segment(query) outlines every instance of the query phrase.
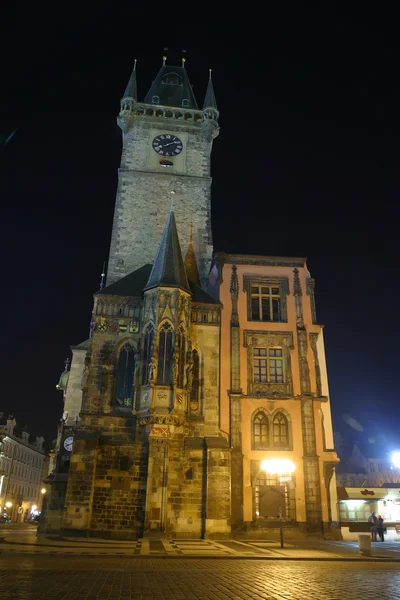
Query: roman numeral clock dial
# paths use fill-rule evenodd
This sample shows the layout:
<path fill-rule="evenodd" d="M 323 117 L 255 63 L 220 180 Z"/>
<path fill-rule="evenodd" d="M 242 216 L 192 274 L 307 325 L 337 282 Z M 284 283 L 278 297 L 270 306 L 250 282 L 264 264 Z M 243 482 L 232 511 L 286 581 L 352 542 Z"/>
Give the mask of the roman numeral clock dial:
<path fill-rule="evenodd" d="M 172 134 L 163 134 L 154 138 L 152 145 L 154 150 L 160 155 L 166 157 L 172 157 L 177 155 L 181 153 L 183 148 L 183 144 L 181 140 L 176 136 Z"/>

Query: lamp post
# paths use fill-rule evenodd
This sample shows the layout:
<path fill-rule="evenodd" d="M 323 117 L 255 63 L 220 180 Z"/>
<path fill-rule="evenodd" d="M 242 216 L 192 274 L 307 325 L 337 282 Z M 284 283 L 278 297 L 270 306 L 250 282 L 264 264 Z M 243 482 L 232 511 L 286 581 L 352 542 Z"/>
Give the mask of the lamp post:
<path fill-rule="evenodd" d="M 295 470 L 295 464 L 291 461 L 287 459 L 271 459 L 262 461 L 261 465 L 261 469 L 267 473 L 267 474 L 275 476 L 281 484 L 285 481 L 290 481 L 293 473 Z M 280 527 L 280 545 L 282 549 L 284 547 L 283 530 L 283 517 L 281 495 L 277 489 L 278 496 Z"/>

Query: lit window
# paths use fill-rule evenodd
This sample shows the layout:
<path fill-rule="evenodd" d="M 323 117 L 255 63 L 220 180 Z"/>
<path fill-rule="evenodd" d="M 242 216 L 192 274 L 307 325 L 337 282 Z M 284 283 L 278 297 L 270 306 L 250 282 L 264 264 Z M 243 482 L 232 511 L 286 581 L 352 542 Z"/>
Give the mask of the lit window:
<path fill-rule="evenodd" d="M 253 433 L 254 447 L 255 449 L 267 447 L 269 444 L 269 427 L 268 418 L 266 414 L 262 412 L 256 414 L 253 420 Z"/>
<path fill-rule="evenodd" d="M 159 351 L 158 360 L 157 379 L 157 383 L 163 385 L 171 385 L 172 349 L 172 342 L 173 334 L 172 327 L 166 323 L 161 329 L 159 335 Z"/>
<path fill-rule="evenodd" d="M 278 286 L 251 285 L 251 319 L 259 321 L 273 321 L 277 322 L 281 321 L 281 303 L 280 290 Z"/>
<path fill-rule="evenodd" d="M 274 447 L 289 447 L 289 441 L 288 422 L 286 416 L 282 413 L 278 412 L 274 417 L 273 422 L 273 443 Z"/>
<path fill-rule="evenodd" d="M 135 364 L 135 358 L 133 349 L 130 344 L 126 344 L 121 350 L 119 355 L 117 376 L 116 393 L 116 403 L 118 407 L 133 408 L 133 395 Z"/>
<path fill-rule="evenodd" d="M 254 348 L 254 360 L 253 364 L 254 382 L 259 383 L 284 383 L 283 364 L 283 355 L 282 348 L 269 348 L 267 353 L 267 348 Z"/>

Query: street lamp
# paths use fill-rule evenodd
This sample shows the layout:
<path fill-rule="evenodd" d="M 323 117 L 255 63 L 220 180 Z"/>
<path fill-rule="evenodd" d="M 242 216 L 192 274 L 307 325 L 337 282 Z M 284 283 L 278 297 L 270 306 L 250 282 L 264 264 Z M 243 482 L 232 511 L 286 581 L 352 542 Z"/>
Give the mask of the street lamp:
<path fill-rule="evenodd" d="M 393 452 L 391 458 L 392 463 L 395 468 L 400 469 L 400 451 L 395 451 L 397 452 Z"/>
<path fill-rule="evenodd" d="M 271 459 L 262 461 L 261 465 L 261 469 L 267 473 L 267 474 L 276 476 L 280 483 L 286 481 L 290 481 L 296 467 L 294 463 L 287 459 Z M 281 495 L 277 489 L 279 505 L 280 531 L 280 545 L 282 549 L 284 547 L 283 532 L 283 519 L 281 499 Z"/>
<path fill-rule="evenodd" d="M 46 489 L 44 488 L 41 489 L 41 493 L 43 496 L 46 492 Z"/>

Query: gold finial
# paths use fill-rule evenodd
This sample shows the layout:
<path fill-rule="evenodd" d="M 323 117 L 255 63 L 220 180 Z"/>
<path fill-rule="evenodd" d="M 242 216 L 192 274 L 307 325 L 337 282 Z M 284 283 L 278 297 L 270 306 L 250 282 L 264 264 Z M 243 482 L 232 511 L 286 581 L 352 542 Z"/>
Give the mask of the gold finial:
<path fill-rule="evenodd" d="M 212 70 L 210 67 L 209 72 L 209 78 L 211 81 L 212 75 Z"/>
<path fill-rule="evenodd" d="M 133 68 L 134 72 L 136 70 L 137 60 L 136 58 L 134 61 L 134 70 Z"/>
<path fill-rule="evenodd" d="M 185 67 L 186 58 L 184 57 L 182 57 L 182 67 Z"/>
<path fill-rule="evenodd" d="M 167 58 L 168 57 L 164 55 L 163 58 L 163 66 L 165 66 Z"/>

